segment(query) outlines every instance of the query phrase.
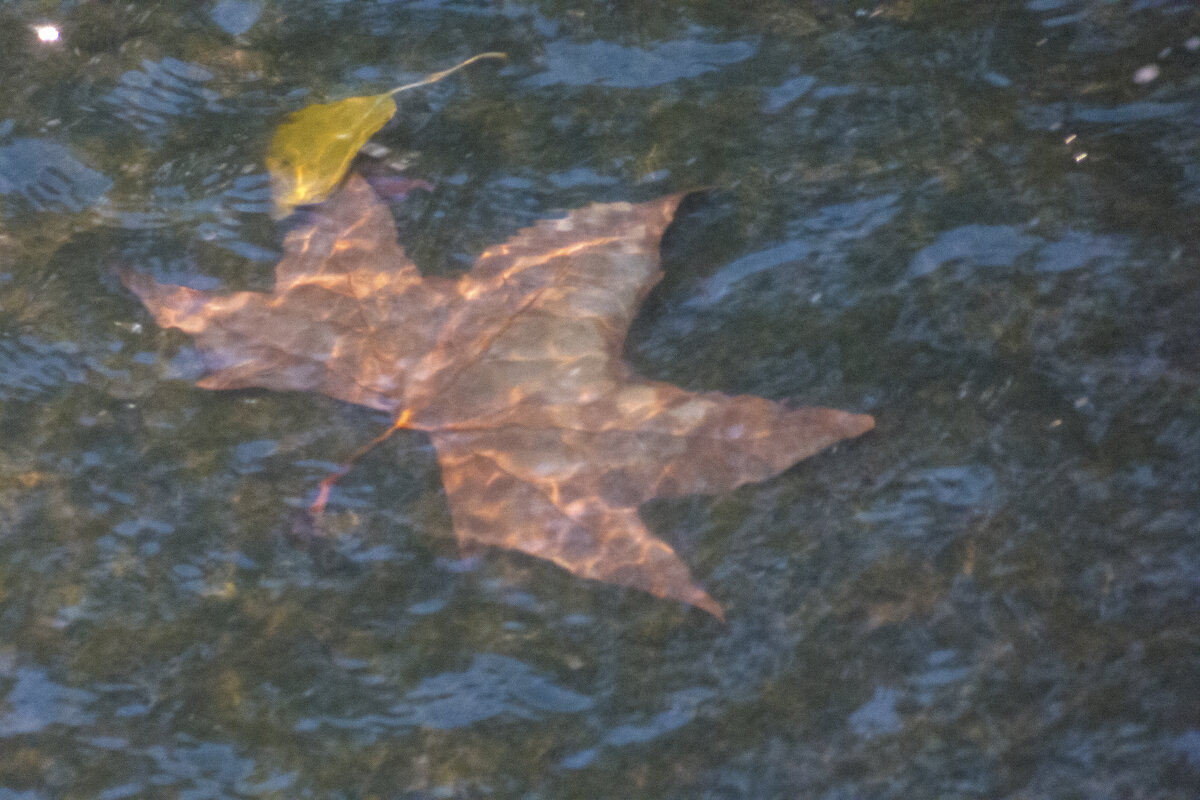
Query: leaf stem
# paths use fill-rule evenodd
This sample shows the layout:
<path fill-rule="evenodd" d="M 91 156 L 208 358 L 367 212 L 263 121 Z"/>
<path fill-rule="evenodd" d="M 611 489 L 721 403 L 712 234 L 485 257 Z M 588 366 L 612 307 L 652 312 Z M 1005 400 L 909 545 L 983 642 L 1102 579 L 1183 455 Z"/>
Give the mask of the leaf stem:
<path fill-rule="evenodd" d="M 394 88 L 384 94 L 393 95 L 407 90 L 434 83 L 463 68 L 477 61 L 484 59 L 506 59 L 507 55 L 502 52 L 485 52 L 471 57 L 464 61 L 452 67 L 429 75 L 419 81 Z"/>
<path fill-rule="evenodd" d="M 384 441 L 397 431 L 407 426 L 412 416 L 412 409 L 406 409 L 398 417 L 389 429 L 358 449 L 347 462 L 322 480 L 319 486 L 317 497 L 309 507 L 310 516 L 318 517 L 322 514 L 327 504 L 333 485 L 342 477 L 347 474 L 358 460 L 376 446 Z"/>

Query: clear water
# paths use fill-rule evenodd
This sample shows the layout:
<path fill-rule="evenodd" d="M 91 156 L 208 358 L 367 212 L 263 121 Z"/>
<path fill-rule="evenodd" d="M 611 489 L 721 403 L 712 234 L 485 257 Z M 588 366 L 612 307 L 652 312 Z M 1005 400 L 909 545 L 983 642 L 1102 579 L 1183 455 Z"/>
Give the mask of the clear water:
<path fill-rule="evenodd" d="M 0 2 L 0 791 L 0 800 L 56 798 L 1190 798 L 1200 793 L 1200 13 L 1190 0 L 611 3 L 347 2 L 50 3 Z M 262 158 L 273 125 L 303 104 L 382 90 L 487 49 L 508 51 L 508 66 L 480 65 L 405 102 L 357 168 L 431 183 L 394 206 L 404 242 L 426 272 L 450 274 L 528 221 L 595 200 L 640 199 L 701 186 L 663 244 L 668 275 L 635 324 L 626 355 L 639 373 L 687 386 L 873 412 L 876 432 L 730 495 L 653 503 L 642 512 L 726 609 L 729 622 L 503 552 L 459 558 L 431 449 L 419 434 L 395 436 L 342 479 L 331 514 L 332 552 L 304 548 L 280 533 L 326 473 L 387 424 L 376 414 L 314 395 L 203 392 L 186 335 L 159 330 L 112 276 L 122 263 L 204 287 L 264 288 L 284 230 L 268 217 Z M 31 24 L 60 25 L 60 43 L 38 43 Z"/>

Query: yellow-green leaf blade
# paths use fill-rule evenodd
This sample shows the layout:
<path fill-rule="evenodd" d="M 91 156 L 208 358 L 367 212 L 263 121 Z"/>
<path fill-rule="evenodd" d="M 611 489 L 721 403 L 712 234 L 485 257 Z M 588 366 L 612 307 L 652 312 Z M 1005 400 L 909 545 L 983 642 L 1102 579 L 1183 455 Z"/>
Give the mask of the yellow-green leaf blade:
<path fill-rule="evenodd" d="M 270 144 L 266 158 L 277 214 L 285 215 L 297 206 L 318 202 L 327 197 L 343 178 L 352 160 L 365 143 L 391 119 L 397 108 L 390 92 L 376 95 L 349 98 L 335 102 L 310 106 L 293 113 L 277 129 Z"/>

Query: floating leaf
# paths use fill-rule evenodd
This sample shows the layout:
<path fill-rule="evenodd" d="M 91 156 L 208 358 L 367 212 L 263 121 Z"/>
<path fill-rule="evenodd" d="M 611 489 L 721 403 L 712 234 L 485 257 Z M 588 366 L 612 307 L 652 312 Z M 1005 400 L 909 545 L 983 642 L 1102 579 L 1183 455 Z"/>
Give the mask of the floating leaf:
<path fill-rule="evenodd" d="M 314 391 L 390 413 L 397 427 L 429 434 L 440 465 L 456 536 L 465 547 L 485 545 L 514 549 L 555 563 L 582 577 L 631 586 L 723 615 L 720 605 L 695 583 L 675 550 L 651 533 L 638 516 L 638 507 L 652 498 L 727 491 L 747 482 L 764 480 L 840 440 L 871 430 L 872 417 L 825 408 L 793 408 L 758 397 L 693 392 L 635 376 L 621 359 L 625 335 L 643 298 L 660 278 L 659 242 L 681 199 L 678 195 L 639 204 L 595 204 L 540 223 L 485 251 L 461 278 L 423 277 L 397 244 L 391 213 L 357 175 L 318 211 L 315 221 L 288 234 L 273 291 L 215 295 L 125 271 L 123 279 L 162 324 L 191 334 L 210 371 L 198 384 L 209 389 L 259 388 Z"/>
<path fill-rule="evenodd" d="M 354 157 L 366 142 L 390 120 L 397 110 L 394 94 L 433 83 L 478 60 L 507 57 L 502 53 L 490 52 L 474 56 L 451 68 L 432 74 L 421 80 L 375 95 L 349 98 L 331 103 L 312 105 L 290 115 L 277 129 L 269 146 L 266 162 L 271 178 L 276 215 L 284 216 L 297 206 L 320 202 L 340 183 Z"/>

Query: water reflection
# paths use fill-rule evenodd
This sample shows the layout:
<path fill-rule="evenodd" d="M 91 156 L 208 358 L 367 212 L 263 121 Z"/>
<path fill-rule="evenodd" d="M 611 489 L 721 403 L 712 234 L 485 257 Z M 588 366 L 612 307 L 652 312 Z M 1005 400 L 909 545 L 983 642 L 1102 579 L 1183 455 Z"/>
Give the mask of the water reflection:
<path fill-rule="evenodd" d="M 78 348 L 74 343 L 66 342 L 52 344 L 44 342 L 34 335 L 28 334 L 12 337 L 0 331 L 0 399 L 29 399 L 49 390 L 67 383 L 83 381 L 86 374 L 77 356 Z"/>
<path fill-rule="evenodd" d="M 445 730 L 469 726 L 491 718 L 537 720 L 548 714 L 578 713 L 592 707 L 593 699 L 557 685 L 521 661 L 510 657 L 493 654 L 478 654 L 466 671 L 441 673 L 424 679 L 384 713 L 377 712 L 354 718 L 312 717 L 300 720 L 295 727 L 299 731 L 313 731 L 324 725 L 377 735 L 387 729 L 419 727 Z M 363 675 L 359 679 L 371 684 L 371 675 Z"/>
<path fill-rule="evenodd" d="M 246 33 L 252 28 L 261 16 L 263 9 L 263 3 L 259 0 L 218 0 L 213 5 L 210 11 L 211 16 L 218 26 L 231 35 L 236 36 Z"/>
<path fill-rule="evenodd" d="M 199 239 L 252 261 L 271 261 L 280 257 L 277 251 L 251 241 L 259 235 L 247 232 L 246 228 L 261 220 L 272 208 L 267 173 L 244 174 L 229 178 L 217 172 L 196 181 L 188 165 L 173 162 L 160 169 L 149 197 L 141 204 L 131 199 L 122 204 L 111 204 L 99 210 L 104 223 L 128 230 L 150 230 L 182 226 L 189 226 Z"/>
<path fill-rule="evenodd" d="M 799 273 L 817 273 L 836 280 L 838 271 L 845 267 L 843 248 L 847 242 L 867 237 L 894 219 L 900 210 L 899 195 L 893 193 L 875 197 L 868 197 L 818 208 L 794 227 L 801 235 L 780 244 L 734 259 L 704 280 L 694 295 L 684 303 L 684 308 L 701 310 L 723 301 L 743 280 L 764 272 L 779 273 L 786 269 L 793 271 L 792 275 L 774 274 L 778 286 L 786 285 L 790 282 L 813 281 L 811 276 L 800 277 Z M 811 291 L 808 297 L 819 299 L 830 286 Z M 841 292 L 829 291 L 835 296 Z"/>
<path fill-rule="evenodd" d="M 767 91 L 763 108 L 766 113 L 774 113 L 782 110 L 808 93 L 819 82 L 815 76 L 803 75 L 788 80 L 777 86 Z"/>
<path fill-rule="evenodd" d="M 0 195 L 12 196 L 36 211 L 67 213 L 79 212 L 99 201 L 112 186 L 112 181 L 102 173 L 86 165 L 76 158 L 67 147 L 53 141 L 30 138 L 18 138 L 8 145 L 0 146 Z"/>
<path fill-rule="evenodd" d="M 951 466 L 912 471 L 903 475 L 898 482 L 904 487 L 894 494 L 890 491 L 872 507 L 857 514 L 859 520 L 876 525 L 886 525 L 892 533 L 930 539 L 939 531 L 954 533 L 961 530 L 965 524 L 962 515 L 983 516 L 993 510 L 997 504 L 997 480 L 992 468 L 977 465 Z"/>
<path fill-rule="evenodd" d="M 639 715 L 640 719 L 619 722 L 611 726 L 598 745 L 571 754 L 563 759 L 562 766 L 568 769 L 581 769 L 591 764 L 608 748 L 619 748 L 629 745 L 644 744 L 681 728 L 695 720 L 704 704 L 716 696 L 716 691 L 704 688 L 686 688 L 673 693 L 665 699 L 668 708 L 647 716 Z"/>
<path fill-rule="evenodd" d="M 701 75 L 750 58 L 755 51 L 755 46 L 748 42 L 706 43 L 695 37 L 684 40 L 663 42 L 648 48 L 634 47 L 599 41 L 579 43 L 559 39 L 548 42 L 544 52 L 545 70 L 523 81 L 527 86 L 540 88 L 562 84 L 570 86 L 604 86 L 618 88 L 650 88 Z"/>
<path fill-rule="evenodd" d="M 51 725 L 74 727 L 92 725 L 97 717 L 86 708 L 97 699 L 91 692 L 62 686 L 48 679 L 45 671 L 37 668 L 18 667 L 0 662 L 0 678 L 13 681 L 5 694 L 4 710 L 0 714 L 0 739 L 39 732 Z"/>
<path fill-rule="evenodd" d="M 870 700 L 850 715 L 849 722 L 851 729 L 862 738 L 867 739 L 882 735 L 898 733 L 903 727 L 900 715 L 895 711 L 899 695 L 893 688 L 878 687 Z"/>
<path fill-rule="evenodd" d="M 221 105 L 221 93 L 202 85 L 214 79 L 213 73 L 199 65 L 168 57 L 158 62 L 147 59 L 142 61 L 141 69 L 127 71 L 121 76 L 118 85 L 101 100 L 112 107 L 113 113 L 132 127 L 149 135 L 162 136 L 178 117 L 192 116 L 200 110 L 216 113 L 227 110 Z"/>
<path fill-rule="evenodd" d="M 1049 241 L 1010 225 L 968 225 L 943 233 L 932 243 L 916 253 L 909 264 L 905 278 L 911 279 L 927 275 L 948 264 L 958 264 L 964 270 L 976 267 L 1017 267 L 1022 257 L 1031 252 L 1036 254 L 1035 267 L 1038 272 L 1051 273 L 1067 272 L 1089 266 L 1101 270 L 1116 267 L 1128 257 L 1130 242 L 1128 237 L 1110 234 L 1097 234 L 1075 230 L 1064 231 L 1057 240 Z"/>

